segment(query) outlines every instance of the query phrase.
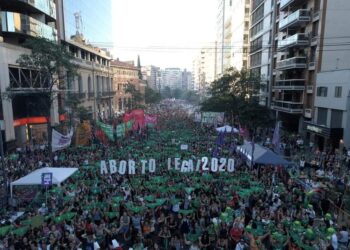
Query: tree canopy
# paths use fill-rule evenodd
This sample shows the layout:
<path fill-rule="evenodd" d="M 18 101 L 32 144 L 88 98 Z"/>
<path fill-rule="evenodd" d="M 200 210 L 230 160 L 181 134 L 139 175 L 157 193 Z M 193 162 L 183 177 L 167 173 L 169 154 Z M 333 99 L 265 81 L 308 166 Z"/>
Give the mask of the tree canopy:
<path fill-rule="evenodd" d="M 212 83 L 209 91 L 210 97 L 202 103 L 202 111 L 208 111 L 225 112 L 229 118 L 232 117 L 238 118 L 239 123 L 249 129 L 253 130 L 258 127 L 269 127 L 272 123 L 270 112 L 266 107 L 259 105 L 258 98 L 260 83 L 260 77 L 251 73 L 251 72 L 244 69 L 240 71 L 230 68 L 223 76 Z"/>

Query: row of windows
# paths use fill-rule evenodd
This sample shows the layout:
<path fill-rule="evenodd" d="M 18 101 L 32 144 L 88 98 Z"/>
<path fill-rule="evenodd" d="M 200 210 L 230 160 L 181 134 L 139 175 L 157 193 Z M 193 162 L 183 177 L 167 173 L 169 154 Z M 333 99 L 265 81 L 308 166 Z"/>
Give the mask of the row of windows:
<path fill-rule="evenodd" d="M 251 49 L 251 53 L 253 53 L 258 50 L 262 48 L 263 41 L 263 37 L 261 36 L 250 43 Z"/>
<path fill-rule="evenodd" d="M 251 32 L 251 37 L 253 37 L 257 34 L 262 30 L 263 30 L 263 20 L 259 22 L 254 26 L 252 27 Z"/>
<path fill-rule="evenodd" d="M 333 128 L 341 128 L 342 126 L 343 111 L 342 110 L 338 110 L 332 109 L 331 112 L 331 122 L 330 127 Z M 317 118 L 317 122 L 320 126 L 321 125 L 327 126 L 328 110 L 327 108 L 318 108 Z"/>
<path fill-rule="evenodd" d="M 109 61 L 106 59 L 89 52 L 82 49 L 78 49 L 77 47 L 73 46 L 69 46 L 69 50 L 74 56 L 74 57 L 93 62 L 106 66 L 109 66 Z M 80 54 L 77 52 L 80 51 Z"/>
<path fill-rule="evenodd" d="M 261 64 L 262 56 L 262 52 L 257 52 L 259 53 L 256 53 L 250 56 L 250 61 L 251 67 L 257 66 Z"/>
<path fill-rule="evenodd" d="M 113 91 L 113 81 L 111 78 L 100 76 L 96 76 L 95 81 L 96 86 L 97 88 L 97 92 L 106 92 Z M 77 89 L 79 93 L 83 93 L 84 91 L 84 85 L 86 86 L 84 83 L 83 78 L 79 75 L 77 79 Z M 92 82 L 92 78 L 89 76 L 87 79 L 87 89 L 88 93 L 93 93 L 94 91 L 94 87 Z M 75 81 L 68 80 L 68 88 L 73 90 L 76 89 L 74 85 L 75 85 Z"/>
<path fill-rule="evenodd" d="M 134 76 L 138 76 L 138 72 L 126 70 L 116 70 L 116 73 L 119 75 L 123 75 Z"/>
<path fill-rule="evenodd" d="M 327 97 L 328 89 L 328 87 L 318 87 L 317 90 L 317 96 L 322 97 Z M 340 86 L 336 86 L 335 88 L 334 97 L 337 98 L 341 98 L 342 96 L 342 87 Z"/>
<path fill-rule="evenodd" d="M 252 24 L 254 24 L 259 20 L 263 18 L 264 14 L 264 5 L 261 5 L 252 15 Z"/>

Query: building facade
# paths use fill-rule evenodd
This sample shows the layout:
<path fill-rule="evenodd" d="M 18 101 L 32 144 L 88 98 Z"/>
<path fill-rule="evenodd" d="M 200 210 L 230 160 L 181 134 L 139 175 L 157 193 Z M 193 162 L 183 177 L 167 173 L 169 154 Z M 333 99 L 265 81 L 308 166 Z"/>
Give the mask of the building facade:
<path fill-rule="evenodd" d="M 129 83 L 134 85 L 136 90 L 140 92 L 142 96 L 144 96 L 145 90 L 145 85 L 144 81 L 140 80 L 138 75 L 139 71 L 139 68 L 135 67 L 133 63 L 127 62 L 122 62 L 117 59 L 111 62 L 111 65 L 114 77 L 113 84 L 114 84 L 114 88 L 117 92 L 114 104 L 115 110 L 118 112 L 124 112 L 132 108 L 132 98 L 131 94 L 126 92 L 126 88 Z M 144 104 L 143 100 L 140 104 Z"/>
<path fill-rule="evenodd" d="M 260 105 L 266 106 L 270 106 L 270 96 L 272 77 L 272 65 L 274 49 L 275 29 L 276 24 L 275 19 L 275 0 L 252 0 L 251 3 L 250 33 L 249 62 L 249 67 L 255 74 L 260 76 L 261 79 L 259 101 Z"/>
<path fill-rule="evenodd" d="M 192 73 L 194 81 L 195 90 L 197 90 L 201 96 L 206 96 L 211 83 L 215 80 L 216 64 L 216 55 L 215 51 L 211 50 L 213 49 L 209 47 L 201 49 L 200 53 L 197 57 L 193 62 L 193 66 Z"/>
<path fill-rule="evenodd" d="M 22 68 L 16 62 L 21 54 L 30 53 L 30 50 L 26 49 L 22 46 L 26 39 L 33 37 L 43 37 L 55 42 L 57 42 L 56 3 L 52 0 L 47 0 L 38 2 L 34 1 L 10 1 L 0 0 L 0 7 L 1 22 L 0 31 L 0 83 L 1 93 L 5 94 L 9 88 L 12 92 L 25 93 L 29 88 L 31 92 L 24 95 L 20 94 L 8 99 L 3 94 L 1 97 L 1 127 L 3 140 L 5 148 L 9 150 L 21 145 L 34 138 L 39 143 L 44 143 L 47 139 L 47 107 L 42 107 L 45 97 L 40 93 L 40 89 L 47 87 L 45 82 L 34 77 L 36 71 Z M 54 102 L 51 119 L 52 126 L 59 123 L 59 115 L 57 106 L 57 102 Z"/>
<path fill-rule="evenodd" d="M 224 74 L 226 70 L 232 67 L 240 70 L 248 67 L 249 56 L 249 38 L 250 16 L 250 0 L 218 0 L 217 21 L 217 30 L 215 52 L 215 78 L 218 78 Z"/>
<path fill-rule="evenodd" d="M 273 74 L 272 95 L 271 108 L 277 112 L 279 119 L 281 119 L 286 129 L 295 132 L 303 133 L 303 123 L 310 121 L 313 117 L 313 109 L 316 79 L 316 75 L 320 68 L 316 65 L 323 59 L 319 57 L 319 52 L 322 48 L 323 38 L 321 35 L 321 29 L 325 21 L 322 11 L 322 6 L 326 1 L 317 0 L 299 1 L 282 0 L 276 7 L 276 22 L 276 38 L 274 42 L 275 52 L 273 61 L 274 69 Z"/>
<path fill-rule="evenodd" d="M 162 79 L 161 89 L 162 88 L 168 87 L 171 89 L 175 89 L 179 88 L 180 89 L 182 85 L 182 70 L 179 68 L 165 68 L 165 69 L 161 71 Z"/>
<path fill-rule="evenodd" d="M 106 1 L 97 3 L 94 1 L 57 0 L 59 35 L 60 42 L 65 45 L 75 58 L 75 62 L 78 67 L 77 72 L 77 76 L 69 86 L 70 88 L 66 98 L 70 98 L 70 94 L 78 97 L 81 106 L 86 108 L 93 119 L 106 119 L 112 117 L 114 113 L 113 105 L 116 92 L 113 88 L 113 73 L 110 67 L 111 56 L 108 51 L 93 45 L 88 41 L 97 41 L 106 42 L 111 41 L 111 24 L 112 20 L 111 15 L 111 1 Z"/>
<path fill-rule="evenodd" d="M 160 73 L 160 68 L 152 65 L 148 65 L 150 66 L 144 66 L 141 68 L 143 79 L 144 80 L 147 82 L 148 87 L 152 88 L 154 90 L 159 90 L 160 88 L 159 83 L 160 83 L 159 79 Z"/>
<path fill-rule="evenodd" d="M 350 29 L 348 28 L 349 18 L 344 12 L 350 8 L 350 2 L 345 0 L 340 0 L 336 1 L 324 1 L 321 6 L 320 12 L 324 25 L 322 23 L 319 36 L 323 39 L 318 39 L 319 52 L 315 67 L 317 71 L 314 98 L 315 98 L 314 105 L 312 112 L 312 120 L 305 122 L 304 126 L 306 131 L 306 136 L 311 139 L 320 150 L 331 150 L 335 148 L 350 147 L 350 51 L 348 46 L 350 34 Z"/>

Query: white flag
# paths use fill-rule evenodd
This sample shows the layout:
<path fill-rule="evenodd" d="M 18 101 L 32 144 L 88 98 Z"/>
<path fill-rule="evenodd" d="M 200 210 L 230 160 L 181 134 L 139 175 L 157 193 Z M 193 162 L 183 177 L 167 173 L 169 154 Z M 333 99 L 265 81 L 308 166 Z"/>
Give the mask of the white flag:
<path fill-rule="evenodd" d="M 72 137 L 73 135 L 73 129 L 71 128 L 70 132 L 66 135 L 64 135 L 60 133 L 53 129 L 52 132 L 52 152 L 53 152 L 64 149 L 70 146 Z"/>

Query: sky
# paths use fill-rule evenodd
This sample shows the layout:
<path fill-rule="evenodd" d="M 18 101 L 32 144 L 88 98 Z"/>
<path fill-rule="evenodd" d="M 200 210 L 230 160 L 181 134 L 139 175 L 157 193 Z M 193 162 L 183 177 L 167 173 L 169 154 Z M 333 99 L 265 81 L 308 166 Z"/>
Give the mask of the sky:
<path fill-rule="evenodd" d="M 141 65 L 154 65 L 162 68 L 169 67 L 187 68 L 188 70 L 192 70 L 192 63 L 201 48 L 207 46 L 215 41 L 216 33 L 215 26 L 216 28 L 217 0 L 112 0 L 113 4 L 113 31 L 114 43 L 113 56 L 123 61 L 137 60 L 137 56 L 140 55 Z"/>

